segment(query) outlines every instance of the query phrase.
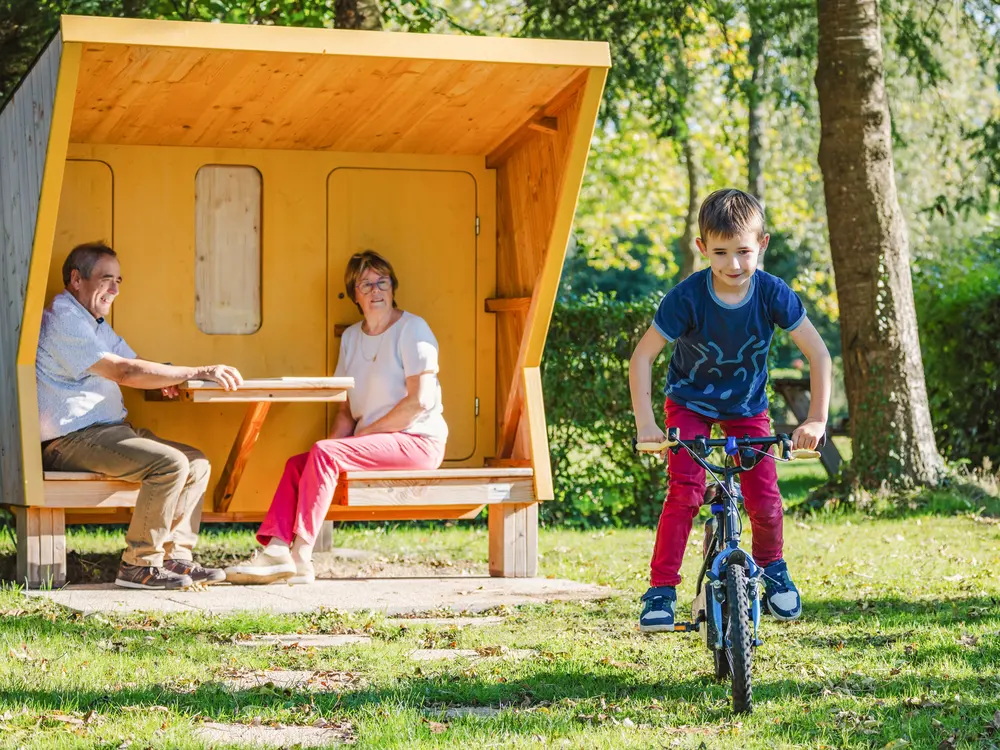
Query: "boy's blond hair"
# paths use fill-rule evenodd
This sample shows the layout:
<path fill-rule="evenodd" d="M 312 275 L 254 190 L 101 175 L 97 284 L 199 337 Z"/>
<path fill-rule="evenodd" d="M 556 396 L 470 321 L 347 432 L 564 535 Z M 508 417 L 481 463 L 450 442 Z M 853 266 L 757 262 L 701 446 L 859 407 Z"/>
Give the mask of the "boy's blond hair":
<path fill-rule="evenodd" d="M 756 232 L 758 240 L 762 240 L 766 233 L 764 207 L 758 199 L 746 192 L 733 188 L 714 191 L 701 205 L 698 218 L 700 235 L 704 243 L 710 233 L 722 239 L 729 239 L 748 232 Z"/>

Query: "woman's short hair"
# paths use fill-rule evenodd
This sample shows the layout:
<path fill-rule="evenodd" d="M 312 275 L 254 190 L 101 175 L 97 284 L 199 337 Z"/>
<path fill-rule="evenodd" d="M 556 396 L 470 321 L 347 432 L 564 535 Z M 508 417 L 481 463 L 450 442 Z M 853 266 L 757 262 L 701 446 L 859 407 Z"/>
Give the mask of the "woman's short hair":
<path fill-rule="evenodd" d="M 117 257 L 116 252 L 103 242 L 92 242 L 79 245 L 71 250 L 62 267 L 62 275 L 64 286 L 68 287 L 71 281 L 72 270 L 78 270 L 83 279 L 89 279 L 94 267 L 99 259 L 104 256 Z"/>
<path fill-rule="evenodd" d="M 397 307 L 395 296 L 398 285 L 398 279 L 392 266 L 388 260 L 373 250 L 366 250 L 352 256 L 347 265 L 345 273 L 345 284 L 347 295 L 357 306 L 360 312 L 361 308 L 356 299 L 356 287 L 362 277 L 369 269 L 373 270 L 381 276 L 388 276 L 391 281 L 393 296 L 393 307 Z"/>

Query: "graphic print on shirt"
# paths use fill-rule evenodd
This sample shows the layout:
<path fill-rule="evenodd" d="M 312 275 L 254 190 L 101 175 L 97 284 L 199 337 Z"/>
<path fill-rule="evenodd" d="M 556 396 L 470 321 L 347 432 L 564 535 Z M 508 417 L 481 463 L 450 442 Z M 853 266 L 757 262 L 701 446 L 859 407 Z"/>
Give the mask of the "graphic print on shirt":
<path fill-rule="evenodd" d="M 706 397 L 711 396 L 715 402 L 688 400 L 687 405 L 704 414 L 715 417 L 724 412 L 718 407 L 727 405 L 733 395 L 732 381 L 738 379 L 745 387 L 745 396 L 741 401 L 724 410 L 727 414 L 736 411 L 746 416 L 753 416 L 749 403 L 753 396 L 758 379 L 766 375 L 766 359 L 769 342 L 760 340 L 752 333 L 737 353 L 735 358 L 726 359 L 725 354 L 719 345 L 711 341 L 706 344 L 696 343 L 693 348 L 700 352 L 701 356 L 694 364 L 686 377 L 674 384 L 675 389 L 690 385 L 698 386 L 704 384 L 702 392 Z M 713 365 L 706 370 L 705 374 L 714 376 L 714 381 L 704 382 L 709 379 L 703 375 L 698 379 L 697 374 L 700 367 L 709 361 L 713 349 L 715 358 Z M 742 365 L 725 376 L 722 365 Z M 746 364 L 752 368 L 753 372 L 752 378 Z M 752 350 L 749 354 L 747 363 L 747 349 Z M 717 384 L 722 387 L 717 390 Z"/>

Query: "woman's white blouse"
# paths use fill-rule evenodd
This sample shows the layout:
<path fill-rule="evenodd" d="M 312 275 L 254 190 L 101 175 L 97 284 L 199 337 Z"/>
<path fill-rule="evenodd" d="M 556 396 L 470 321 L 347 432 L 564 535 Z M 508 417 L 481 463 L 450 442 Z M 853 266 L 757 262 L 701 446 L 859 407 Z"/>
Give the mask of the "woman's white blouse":
<path fill-rule="evenodd" d="M 447 439 L 448 429 L 444 419 L 440 384 L 437 380 L 438 365 L 438 344 L 428 324 L 420 317 L 404 311 L 399 319 L 381 334 L 373 336 L 363 333 L 361 321 L 349 327 L 342 336 L 335 377 L 354 377 L 355 385 L 348 392 L 348 402 L 352 417 L 357 420 L 356 430 L 372 424 L 387 414 L 407 395 L 406 378 L 426 372 L 434 373 L 435 382 L 435 401 L 433 407 L 404 431 L 410 434 L 429 436 L 443 441 Z"/>

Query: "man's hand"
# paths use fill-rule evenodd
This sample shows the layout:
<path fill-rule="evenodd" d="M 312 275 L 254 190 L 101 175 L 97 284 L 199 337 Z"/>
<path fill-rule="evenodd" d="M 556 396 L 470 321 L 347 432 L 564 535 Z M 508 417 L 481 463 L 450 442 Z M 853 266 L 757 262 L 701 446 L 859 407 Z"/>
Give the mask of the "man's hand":
<path fill-rule="evenodd" d="M 791 435 L 792 449 L 795 450 L 801 449 L 816 450 L 820 440 L 826 432 L 826 421 L 811 418 L 807 418 Z"/>
<path fill-rule="evenodd" d="M 233 391 L 243 384 L 243 379 L 240 373 L 236 368 L 225 365 L 213 365 L 199 368 L 199 375 L 201 379 L 207 379 L 219 383 L 227 391 Z"/>
<path fill-rule="evenodd" d="M 169 399 L 174 399 L 178 398 L 180 393 L 178 386 L 172 385 L 160 389 L 163 397 Z"/>

